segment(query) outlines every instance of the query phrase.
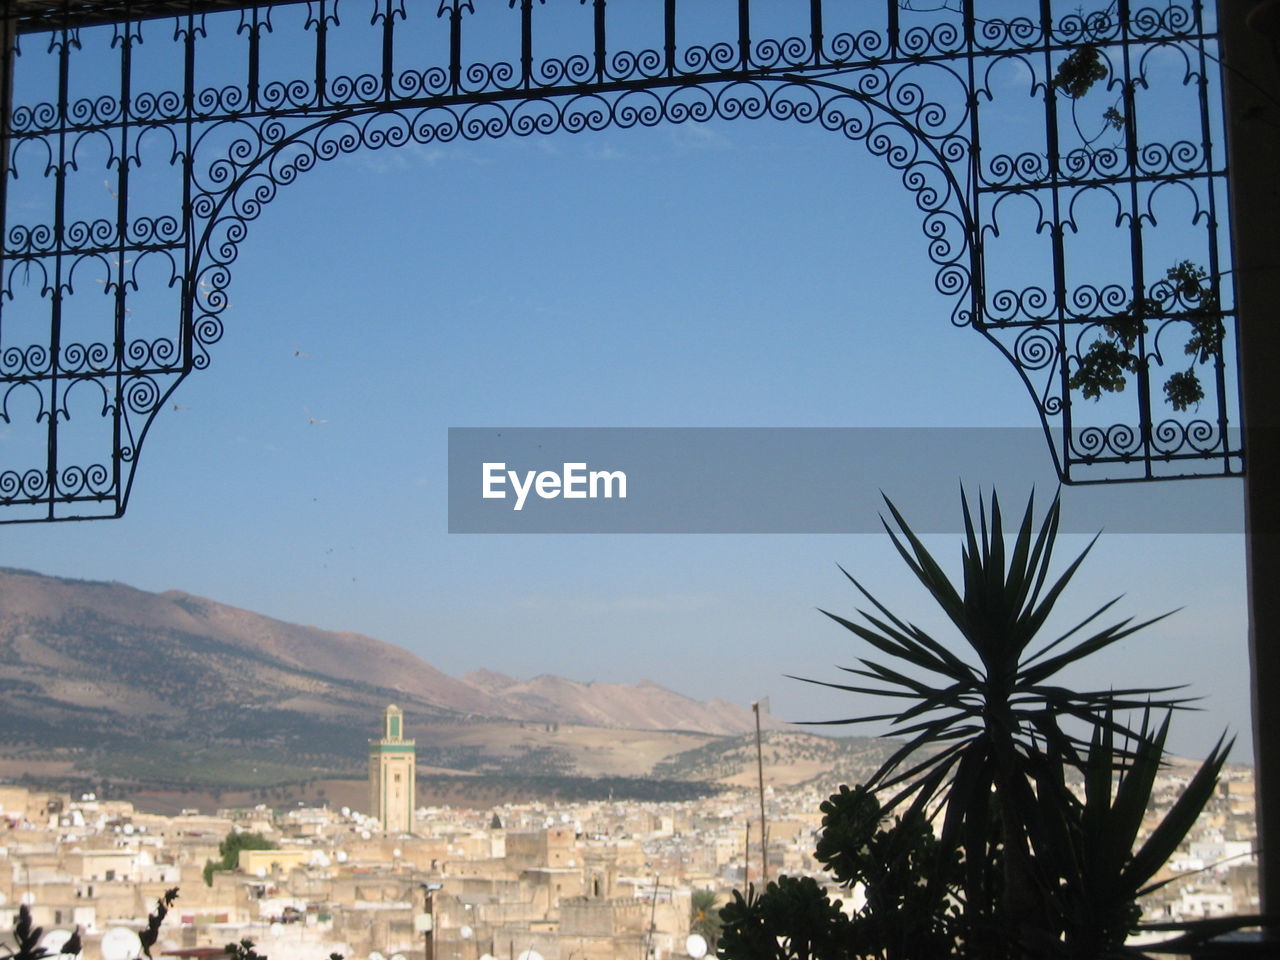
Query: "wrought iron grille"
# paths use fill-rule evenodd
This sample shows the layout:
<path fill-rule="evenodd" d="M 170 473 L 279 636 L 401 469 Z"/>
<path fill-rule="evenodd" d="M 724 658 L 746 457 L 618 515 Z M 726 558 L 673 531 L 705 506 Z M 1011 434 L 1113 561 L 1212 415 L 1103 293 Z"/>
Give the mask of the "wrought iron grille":
<path fill-rule="evenodd" d="M 1041 1 L 1036 5 L 954 0 L 828 0 L 318 0 L 277 3 L 52 0 L 10 3 L 20 35 L 12 78 L 0 295 L 0 518 L 8 522 L 119 516 L 124 512 L 145 436 L 185 377 L 206 367 L 222 331 L 238 244 L 278 191 L 321 162 L 350 152 L 453 141 L 739 119 L 816 125 L 863 148 L 897 172 L 921 213 L 924 241 L 951 324 L 981 333 L 1011 361 L 1035 402 L 1061 479 L 1075 483 L 1240 474 L 1234 313 L 1224 240 L 1225 174 L 1220 148 L 1215 26 L 1199 2 Z"/>

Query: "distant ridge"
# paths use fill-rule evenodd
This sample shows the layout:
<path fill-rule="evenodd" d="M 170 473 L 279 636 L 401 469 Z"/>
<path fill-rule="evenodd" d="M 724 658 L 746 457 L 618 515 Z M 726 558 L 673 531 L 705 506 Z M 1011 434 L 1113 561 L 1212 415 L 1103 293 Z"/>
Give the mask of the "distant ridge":
<path fill-rule="evenodd" d="M 614 726 L 632 729 L 684 729 L 729 735 L 754 730 L 754 715 L 742 706 L 721 699 L 694 701 L 648 680 L 642 680 L 635 684 L 582 683 L 546 674 L 522 682 L 489 669 L 465 674 L 461 679 L 477 689 L 498 697 L 521 716 L 542 720 L 558 720 L 570 715 L 578 722 L 596 726 Z M 773 730 L 787 725 L 771 717 L 766 717 L 764 727 Z"/>
<path fill-rule="evenodd" d="M 572 747 L 528 744 L 515 735 L 525 723 L 646 731 L 685 731 L 702 738 L 741 734 L 754 728 L 749 709 L 722 701 L 699 702 L 647 681 L 634 684 L 583 683 L 545 674 L 525 682 L 487 669 L 454 679 L 402 648 L 359 634 L 288 623 L 181 591 L 148 592 L 120 583 L 51 577 L 25 570 L 0 567 L 0 762 L 0 777 L 21 774 L 35 756 L 67 773 L 146 778 L 183 766 L 214 777 L 247 750 L 258 756 L 282 756 L 283 769 L 357 770 L 383 704 L 394 699 L 418 728 L 422 763 L 443 769 L 474 770 L 551 751 L 563 773 L 577 768 Z M 167 749 L 182 761 L 155 759 Z M 256 766 L 264 777 L 270 766 L 266 759 Z M 673 750 L 697 745 L 685 738 Z"/>

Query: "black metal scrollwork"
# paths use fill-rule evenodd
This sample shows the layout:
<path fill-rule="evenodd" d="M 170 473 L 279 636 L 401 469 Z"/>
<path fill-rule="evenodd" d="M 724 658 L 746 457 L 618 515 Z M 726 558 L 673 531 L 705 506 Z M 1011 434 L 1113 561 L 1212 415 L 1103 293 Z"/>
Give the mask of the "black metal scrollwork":
<path fill-rule="evenodd" d="M 136 0 L 131 3 L 19 4 L 21 40 L 6 154 L 10 198 L 19 186 L 38 202 L 5 205 L 0 296 L 0 422 L 35 439 L 0 453 L 0 523 L 121 515 L 148 428 L 185 376 L 208 365 L 222 331 L 232 268 L 247 231 L 281 189 L 323 161 L 353 152 L 423 144 L 738 119 L 765 119 L 818 126 L 861 145 L 895 171 L 916 202 L 938 292 L 951 300 L 950 320 L 990 339 L 1012 362 L 1035 401 L 1061 478 L 1074 483 L 1240 473 L 1242 452 L 1235 434 L 1234 315 L 1219 234 L 1225 180 L 1213 103 L 1215 36 L 1199 4 L 1043 3 L 1038 16 L 987 17 L 979 0 L 920 12 L 899 0 L 841 5 L 813 0 L 787 37 L 758 38 L 759 0 L 725 0 L 719 41 L 682 44 L 681 26 L 696 6 L 669 0 L 659 6 L 662 44 L 628 44 L 603 0 L 575 5 L 592 40 L 585 50 L 544 54 L 539 30 L 544 4 L 526 0 L 495 4 L 510 21 L 511 55 L 482 63 L 464 57 L 478 1 L 324 0 L 249 3 Z M 145 157 L 162 157 L 174 188 L 168 210 L 133 198 L 129 189 Z M 282 43 L 307 51 L 305 72 L 283 78 L 264 74 L 265 45 Z M 108 35 L 93 64 L 110 63 L 109 84 L 81 91 L 86 40 Z M 332 73 L 335 56 L 371 35 L 378 51 L 361 72 Z M 148 45 L 173 44 L 173 76 L 135 66 L 144 33 Z M 132 307 L 155 290 L 174 290 L 175 316 L 138 320 Z M 1064 60 L 1088 54 L 1092 88 L 1062 83 Z M 65 319 L 89 301 L 102 313 L 95 338 Z M 438 36 L 442 60 L 420 63 L 425 45 L 401 41 L 408 30 Z M 66 423 L 99 420 L 100 440 L 66 440 Z M 199 82 L 213 50 L 236 77 Z M 111 173 L 93 204 L 81 188 L 105 167 Z M 1144 139 L 1148 115 L 1160 115 L 1160 138 Z M 1173 113 L 1158 98 L 1183 97 Z"/>

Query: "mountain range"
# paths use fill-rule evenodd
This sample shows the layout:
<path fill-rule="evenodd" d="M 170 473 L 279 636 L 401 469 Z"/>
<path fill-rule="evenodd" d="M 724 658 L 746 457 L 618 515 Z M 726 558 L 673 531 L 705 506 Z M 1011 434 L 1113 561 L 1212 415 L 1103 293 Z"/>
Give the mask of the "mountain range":
<path fill-rule="evenodd" d="M 647 681 L 635 684 L 587 683 L 546 675 L 523 681 L 487 669 L 452 678 L 410 652 L 367 636 L 293 624 L 180 591 L 152 593 L 123 584 L 52 577 L 24 570 L 0 568 L 0 776 L 76 776 L 138 782 L 222 782 L 244 786 L 359 772 L 384 705 L 394 701 L 406 711 L 406 729 L 418 739 L 419 765 L 426 771 L 470 775 L 518 771 L 537 775 L 646 776 L 664 759 L 755 730 L 751 710 L 725 701 L 700 702 Z M 767 717 L 770 728 L 786 726 Z"/>

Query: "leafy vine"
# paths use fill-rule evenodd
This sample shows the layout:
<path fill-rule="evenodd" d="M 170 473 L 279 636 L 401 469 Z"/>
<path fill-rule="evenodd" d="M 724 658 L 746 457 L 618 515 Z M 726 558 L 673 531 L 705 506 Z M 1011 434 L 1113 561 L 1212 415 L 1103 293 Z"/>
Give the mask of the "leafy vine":
<path fill-rule="evenodd" d="M 1168 269 L 1163 280 L 1150 295 L 1135 297 L 1123 312 L 1100 324 L 1105 334 L 1094 341 L 1082 356 L 1067 385 L 1087 399 L 1099 400 L 1103 392 L 1123 392 L 1129 373 L 1138 374 L 1146 361 L 1137 350 L 1140 337 L 1148 332 L 1147 320 L 1159 317 L 1186 320 L 1192 327 L 1183 352 L 1192 359 L 1187 369 L 1173 372 L 1162 385 L 1166 402 L 1177 412 L 1199 405 L 1205 395 L 1195 367 L 1220 357 L 1225 333 L 1216 285 L 1205 269 L 1189 260 L 1182 260 Z M 1095 44 L 1085 43 L 1076 48 L 1061 62 L 1051 83 L 1070 100 L 1073 124 L 1088 149 L 1108 130 L 1124 132 L 1129 119 L 1121 107 L 1129 93 L 1125 89 L 1102 114 L 1103 126 L 1098 134 L 1088 138 L 1081 130 L 1076 114 L 1076 103 L 1110 73 Z"/>

